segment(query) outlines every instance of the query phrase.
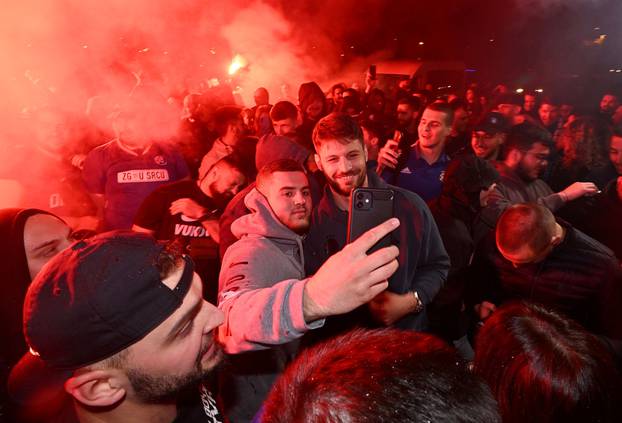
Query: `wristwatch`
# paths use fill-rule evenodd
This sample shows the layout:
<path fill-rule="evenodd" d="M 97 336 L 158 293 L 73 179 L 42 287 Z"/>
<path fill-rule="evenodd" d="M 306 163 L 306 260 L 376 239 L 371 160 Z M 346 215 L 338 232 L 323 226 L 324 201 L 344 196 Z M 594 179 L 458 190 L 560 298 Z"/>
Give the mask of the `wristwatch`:
<path fill-rule="evenodd" d="M 412 293 L 415 299 L 416 303 L 414 308 L 413 313 L 416 314 L 420 313 L 424 308 L 424 306 L 418 295 L 419 294 L 415 291 L 412 291 Z"/>

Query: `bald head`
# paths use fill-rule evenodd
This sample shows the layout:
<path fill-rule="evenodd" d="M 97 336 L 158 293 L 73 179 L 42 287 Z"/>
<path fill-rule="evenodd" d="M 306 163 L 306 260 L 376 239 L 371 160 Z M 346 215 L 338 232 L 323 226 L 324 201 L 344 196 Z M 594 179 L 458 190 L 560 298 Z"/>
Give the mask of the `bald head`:
<path fill-rule="evenodd" d="M 524 264 L 536 262 L 545 258 L 553 247 L 560 241 L 559 226 L 550 210 L 543 206 L 531 203 L 515 204 L 504 211 L 497 223 L 496 230 L 496 243 L 499 250 L 504 257 L 515 264 Z"/>

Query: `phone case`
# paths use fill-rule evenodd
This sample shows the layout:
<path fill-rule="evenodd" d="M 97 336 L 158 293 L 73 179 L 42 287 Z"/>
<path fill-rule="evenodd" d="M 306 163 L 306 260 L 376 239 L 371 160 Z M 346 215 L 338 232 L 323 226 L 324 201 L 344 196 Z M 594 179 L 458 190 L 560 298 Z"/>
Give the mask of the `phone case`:
<path fill-rule="evenodd" d="M 389 189 L 358 188 L 353 191 L 350 201 L 348 225 L 347 238 L 347 242 L 349 243 L 355 240 L 365 232 L 384 222 L 393 216 L 394 209 L 393 206 L 394 192 Z M 390 245 L 390 234 L 388 234 L 368 250 L 368 254 Z"/>

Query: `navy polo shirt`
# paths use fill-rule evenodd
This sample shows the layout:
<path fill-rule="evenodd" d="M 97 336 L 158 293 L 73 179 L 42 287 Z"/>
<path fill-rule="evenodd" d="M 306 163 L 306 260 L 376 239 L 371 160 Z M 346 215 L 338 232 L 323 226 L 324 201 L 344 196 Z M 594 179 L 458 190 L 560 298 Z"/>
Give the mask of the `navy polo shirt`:
<path fill-rule="evenodd" d="M 426 203 L 440 196 L 442 188 L 442 184 L 445 170 L 450 160 L 449 156 L 443 152 L 437 161 L 430 165 L 425 159 L 420 156 L 420 151 L 417 144 L 411 150 L 407 161 L 405 167 L 398 172 L 391 170 L 385 170 L 382 174 L 382 178 L 386 181 L 404 189 L 417 193 Z"/>

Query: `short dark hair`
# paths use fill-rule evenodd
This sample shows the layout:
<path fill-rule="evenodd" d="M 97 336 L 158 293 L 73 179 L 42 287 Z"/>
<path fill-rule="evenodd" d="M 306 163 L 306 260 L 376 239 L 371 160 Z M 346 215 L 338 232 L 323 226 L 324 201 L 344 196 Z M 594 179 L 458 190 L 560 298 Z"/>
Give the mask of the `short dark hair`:
<path fill-rule="evenodd" d="M 338 107 L 336 111 L 338 112 L 345 113 L 350 109 L 354 109 L 356 116 L 362 112 L 362 106 L 357 96 L 349 96 L 344 98 L 342 103 Z"/>
<path fill-rule="evenodd" d="M 500 421 L 495 402 L 485 383 L 466 371 L 456 352 L 439 339 L 427 334 L 393 329 L 383 329 L 371 331 L 356 330 L 305 351 L 290 365 L 274 386 L 265 403 L 264 421 L 280 423 L 319 422 L 361 422 L 365 421 L 404 422 L 450 421 L 463 422 Z"/>
<path fill-rule="evenodd" d="M 298 115 L 298 108 L 292 103 L 288 101 L 278 101 L 272 108 L 270 112 L 270 118 L 274 121 L 278 121 L 288 119 L 296 119 Z"/>
<path fill-rule="evenodd" d="M 460 98 L 455 98 L 448 103 L 449 106 L 454 112 L 458 110 L 458 109 L 462 109 L 467 110 L 468 106 L 466 102 Z"/>
<path fill-rule="evenodd" d="M 215 162 L 211 169 L 225 165 L 238 171 L 242 173 L 245 173 L 243 162 L 240 156 L 236 153 L 232 153 L 222 158 Z"/>
<path fill-rule="evenodd" d="M 241 120 L 241 108 L 234 106 L 222 106 L 215 111 L 213 115 L 213 121 L 215 129 L 219 136 L 224 136 L 227 132 L 228 127 L 233 124 Z"/>
<path fill-rule="evenodd" d="M 611 142 L 611 138 L 615 136 L 615 137 L 622 138 L 622 125 L 617 125 L 612 128 L 612 133 L 610 137 L 609 138 L 609 143 Z"/>
<path fill-rule="evenodd" d="M 622 421 L 622 414 L 620 406 L 622 387 L 620 376 L 610 353 L 601 341 L 586 331 L 577 323 L 542 306 L 525 302 L 507 304 L 497 309 L 487 321 L 477 336 L 474 370 L 487 381 L 498 402 L 503 422 L 572 422 Z"/>
<path fill-rule="evenodd" d="M 421 110 L 423 104 L 421 100 L 417 97 L 411 96 L 404 96 L 397 101 L 397 105 L 403 104 L 407 104 L 413 111 L 417 111 L 417 112 Z"/>
<path fill-rule="evenodd" d="M 526 246 L 530 248 L 533 253 L 538 254 L 548 247 L 554 234 L 555 222 L 555 218 L 549 209 L 541 205 L 533 203 L 521 203 L 510 206 L 502 213 L 496 225 L 496 242 L 499 247 L 508 252 L 516 252 Z"/>
<path fill-rule="evenodd" d="M 454 111 L 448 104 L 443 102 L 438 101 L 427 105 L 426 109 L 432 110 L 438 112 L 445 113 L 445 126 L 452 126 L 454 118 Z"/>
<path fill-rule="evenodd" d="M 355 119 L 344 113 L 331 113 L 318 121 L 313 131 L 312 139 L 316 152 L 319 152 L 321 146 L 325 141 L 336 140 L 345 144 L 355 141 L 359 141 L 364 146 L 362 130 Z"/>
<path fill-rule="evenodd" d="M 508 133 L 505 143 L 505 147 L 506 153 L 512 150 L 527 151 L 531 149 L 535 143 L 540 143 L 549 146 L 551 141 L 551 135 L 546 129 L 528 122 L 523 122 L 523 123 L 513 126 Z"/>
<path fill-rule="evenodd" d="M 601 100 L 604 96 L 608 96 L 607 95 L 615 97 L 617 99 L 619 99 L 619 95 L 613 90 L 608 90 L 604 91 L 601 97 Z"/>
<path fill-rule="evenodd" d="M 337 83 L 333 85 L 330 90 L 330 91 L 332 95 L 337 88 L 341 88 L 343 92 L 344 90 L 345 92 L 346 86 L 344 83 Z"/>
<path fill-rule="evenodd" d="M 268 163 L 261 168 L 258 173 L 256 179 L 256 185 L 259 191 L 261 191 L 268 178 L 270 178 L 274 173 L 279 172 L 300 172 L 306 174 L 305 170 L 301 163 L 291 159 L 279 159 Z"/>
<path fill-rule="evenodd" d="M 554 100 L 552 97 L 548 96 L 541 99 L 540 104 L 540 106 L 547 104 L 552 106 L 557 107 L 559 106 L 559 102 Z"/>

